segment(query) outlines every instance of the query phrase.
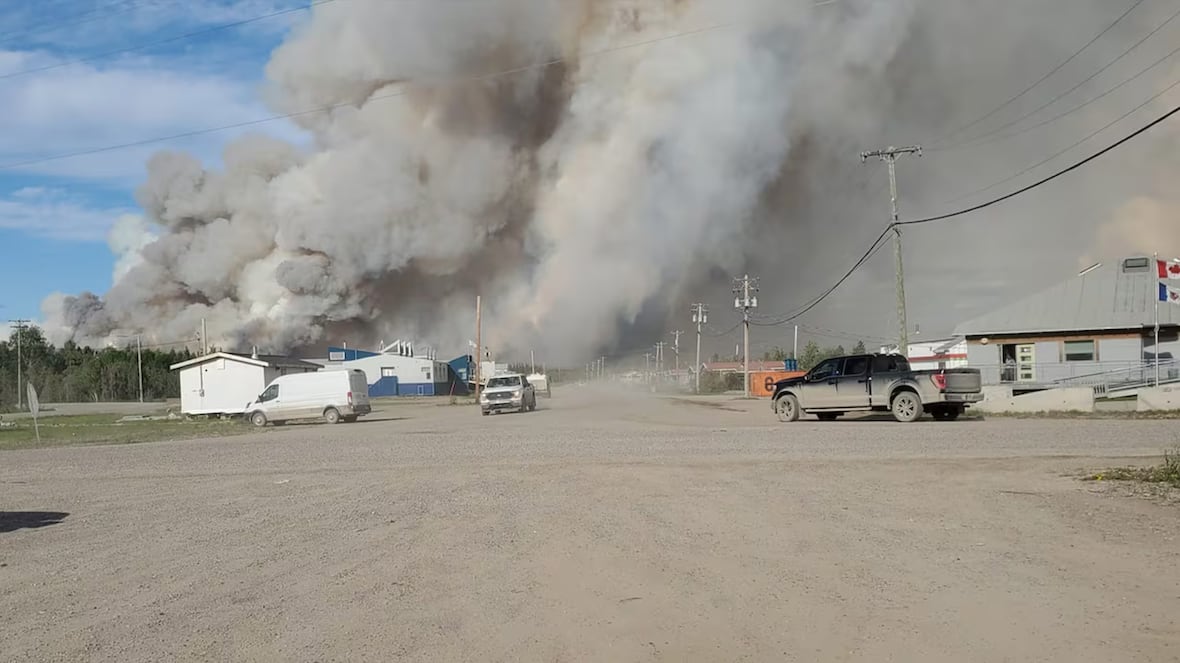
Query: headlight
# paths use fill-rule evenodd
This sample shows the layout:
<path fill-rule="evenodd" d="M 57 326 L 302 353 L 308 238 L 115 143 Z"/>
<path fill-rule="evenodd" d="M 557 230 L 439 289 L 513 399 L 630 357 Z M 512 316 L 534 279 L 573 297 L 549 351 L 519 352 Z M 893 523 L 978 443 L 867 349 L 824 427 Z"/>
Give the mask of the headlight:
<path fill-rule="evenodd" d="M 522 390 L 516 390 L 512 392 L 512 397 L 515 398 L 520 398 L 522 395 Z"/>

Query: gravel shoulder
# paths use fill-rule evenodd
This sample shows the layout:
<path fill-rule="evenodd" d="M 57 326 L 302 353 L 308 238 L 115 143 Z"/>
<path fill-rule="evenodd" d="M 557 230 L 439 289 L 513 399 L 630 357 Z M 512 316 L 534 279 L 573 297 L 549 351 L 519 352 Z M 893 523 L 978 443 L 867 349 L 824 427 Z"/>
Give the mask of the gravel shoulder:
<path fill-rule="evenodd" d="M 420 403 L 386 408 L 354 425 L 301 425 L 240 437 L 134 445 L 8 451 L 0 461 L 0 660 L 190 661 L 203 660 L 436 660 L 1113 661 L 1176 661 L 1180 645 L 1180 520 L 1178 507 L 1077 481 L 1080 472 L 1116 464 L 1150 463 L 1177 440 L 1173 421 L 995 420 L 905 425 L 876 420 L 778 425 L 766 403 L 717 399 L 704 403 L 562 389 L 536 413 L 481 418 L 477 410 Z M 58 513 L 57 525 L 11 518 L 13 512 Z"/>

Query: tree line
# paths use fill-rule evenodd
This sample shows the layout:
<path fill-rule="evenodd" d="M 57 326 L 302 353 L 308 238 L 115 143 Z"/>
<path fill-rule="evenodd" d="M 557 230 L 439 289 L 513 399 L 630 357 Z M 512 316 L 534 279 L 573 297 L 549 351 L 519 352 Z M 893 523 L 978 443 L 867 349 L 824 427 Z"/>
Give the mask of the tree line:
<path fill-rule="evenodd" d="M 33 383 L 41 402 L 103 402 L 134 401 L 139 399 L 139 370 L 134 340 L 129 347 L 112 347 L 97 349 L 79 346 L 70 341 L 59 348 L 48 343 L 42 331 L 35 326 L 25 325 L 20 333 L 21 380 L 19 401 L 26 401 L 24 383 Z M 168 367 L 196 356 L 186 349 L 164 351 L 156 348 L 143 348 L 142 365 L 144 399 L 153 401 L 179 397 L 179 377 Z M 18 401 L 17 330 L 13 330 L 8 339 L 0 342 L 0 408 L 13 409 Z"/>
<path fill-rule="evenodd" d="M 798 359 L 798 369 L 807 371 L 826 359 L 847 355 L 868 354 L 864 341 L 859 341 L 850 351 L 846 351 L 843 345 L 839 345 L 832 347 L 822 347 L 813 341 L 809 341 L 805 346 Z M 767 361 L 783 361 L 791 357 L 791 353 L 781 348 L 775 348 L 763 354 L 762 360 Z"/>

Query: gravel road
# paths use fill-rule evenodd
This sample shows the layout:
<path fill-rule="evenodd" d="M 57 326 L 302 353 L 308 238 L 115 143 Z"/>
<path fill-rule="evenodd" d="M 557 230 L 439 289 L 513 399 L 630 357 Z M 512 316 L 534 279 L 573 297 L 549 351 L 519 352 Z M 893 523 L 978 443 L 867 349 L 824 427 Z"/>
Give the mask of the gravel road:
<path fill-rule="evenodd" d="M 423 404 L 390 405 L 358 424 L 290 426 L 241 437 L 125 446 L 10 451 L 0 456 L 0 661 L 737 661 L 1180 661 L 1180 509 L 1075 480 L 1077 471 L 1130 462 L 1149 463 L 1180 441 L 1176 421 L 996 420 L 903 425 L 882 419 L 779 425 L 764 402 L 657 398 L 561 389 L 535 413 L 481 418 L 475 408 Z"/>

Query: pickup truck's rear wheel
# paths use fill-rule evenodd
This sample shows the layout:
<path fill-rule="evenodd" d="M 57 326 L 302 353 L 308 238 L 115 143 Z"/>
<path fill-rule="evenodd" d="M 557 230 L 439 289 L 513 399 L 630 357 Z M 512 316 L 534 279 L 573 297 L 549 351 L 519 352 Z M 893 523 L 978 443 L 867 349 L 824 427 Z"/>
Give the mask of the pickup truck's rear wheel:
<path fill-rule="evenodd" d="M 921 401 L 917 394 L 911 391 L 900 391 L 894 397 L 891 406 L 892 413 L 897 421 L 905 423 L 914 422 L 922 416 L 923 412 L 923 406 Z"/>
<path fill-rule="evenodd" d="M 785 394 L 777 399 L 775 409 L 780 421 L 785 422 L 794 422 L 798 420 L 800 415 L 798 399 L 793 395 L 789 394 Z"/>

